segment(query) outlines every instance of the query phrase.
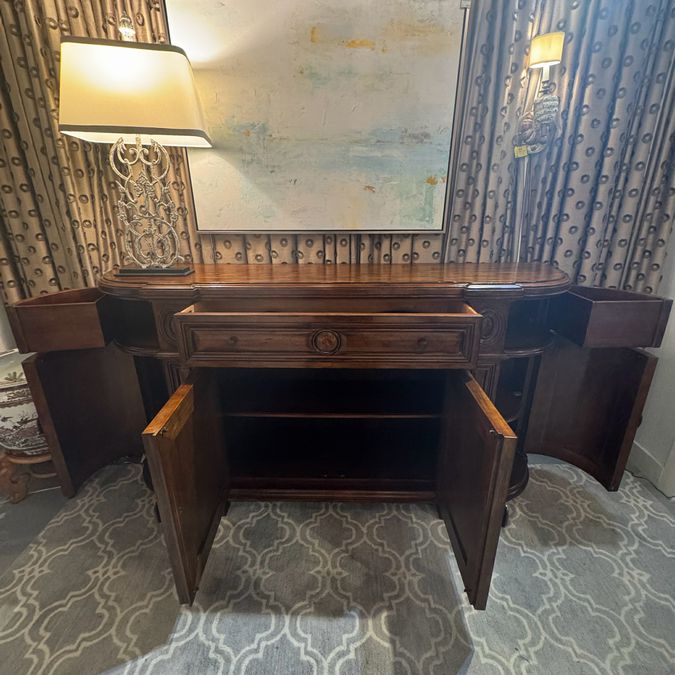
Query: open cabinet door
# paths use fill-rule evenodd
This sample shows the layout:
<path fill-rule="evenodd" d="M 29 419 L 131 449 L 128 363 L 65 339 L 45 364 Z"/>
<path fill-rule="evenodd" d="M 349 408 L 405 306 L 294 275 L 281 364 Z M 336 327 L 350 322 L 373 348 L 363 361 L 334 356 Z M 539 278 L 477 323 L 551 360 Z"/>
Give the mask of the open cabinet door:
<path fill-rule="evenodd" d="M 525 447 L 526 452 L 545 454 L 572 463 L 592 475 L 607 489 L 613 491 L 618 489 L 642 414 L 658 358 L 642 350 L 626 348 L 589 348 L 581 347 L 560 336 L 556 336 L 551 349 L 544 353 L 538 375 Z"/>
<path fill-rule="evenodd" d="M 571 463 L 591 474 L 609 490 L 618 489 L 642 414 L 658 358 L 634 347 L 659 347 L 662 341 L 672 306 L 672 300 L 649 295 L 615 289 L 577 286 L 549 301 L 548 324 L 555 334 L 553 344 L 543 354 L 534 394 L 525 444 L 525 452 L 546 454 Z"/>
<path fill-rule="evenodd" d="M 140 433 L 146 423 L 141 395 L 132 358 L 111 343 L 103 348 L 48 352 L 30 355 L 22 364 L 42 429 L 47 440 L 55 469 L 64 495 L 71 498 L 83 483 L 98 469 L 124 456 L 142 456 Z"/>
<path fill-rule="evenodd" d="M 448 387 L 445 438 L 441 447 L 437 485 L 437 501 L 451 541 L 469 600 L 476 609 L 484 609 L 486 605 L 505 505 L 507 492 L 516 444 L 515 435 L 483 390 L 468 372 L 458 377 L 451 376 Z"/>
<path fill-rule="evenodd" d="M 229 488 L 229 470 L 224 440 L 223 417 L 220 406 L 216 381 L 211 371 L 196 371 L 189 383 L 180 386 L 142 434 L 179 599 L 182 604 L 192 604 L 220 519 L 225 512 Z"/>

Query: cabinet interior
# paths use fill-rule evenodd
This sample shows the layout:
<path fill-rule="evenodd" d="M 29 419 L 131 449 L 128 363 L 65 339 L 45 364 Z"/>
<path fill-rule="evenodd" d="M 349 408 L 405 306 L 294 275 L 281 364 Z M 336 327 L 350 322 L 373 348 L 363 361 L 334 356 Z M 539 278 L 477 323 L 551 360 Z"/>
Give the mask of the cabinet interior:
<path fill-rule="evenodd" d="M 510 305 L 505 340 L 505 352 L 512 355 L 527 354 L 532 354 L 543 350 L 550 341 L 549 331 L 546 322 L 547 300 L 535 299 L 517 300 Z"/>
<path fill-rule="evenodd" d="M 382 491 L 382 498 L 429 499 L 433 494 L 447 380 L 454 374 L 442 371 L 418 371 L 259 369 L 209 369 L 209 376 L 216 378 L 232 481 L 233 491 L 262 490 L 313 490 L 343 498 L 351 491 L 356 498 L 361 490 Z"/>

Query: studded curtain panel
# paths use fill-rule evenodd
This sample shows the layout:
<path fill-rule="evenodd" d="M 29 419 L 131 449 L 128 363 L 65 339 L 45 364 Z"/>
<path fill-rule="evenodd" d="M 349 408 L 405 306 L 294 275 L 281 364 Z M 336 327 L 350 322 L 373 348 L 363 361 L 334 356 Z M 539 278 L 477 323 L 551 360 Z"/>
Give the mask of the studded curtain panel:
<path fill-rule="evenodd" d="M 469 61 L 463 80 L 465 106 L 449 204 L 449 234 L 444 251 L 448 261 L 505 261 L 517 224 L 521 223 L 527 238 L 522 257 L 552 262 L 568 272 L 578 283 L 655 292 L 659 284 L 675 205 L 674 159 L 675 151 L 675 1 L 665 0 L 473 0 L 467 48 Z M 562 63 L 550 70 L 561 104 L 561 119 L 556 140 L 547 151 L 517 161 L 513 156 L 519 116 L 532 104 L 539 82 L 539 71 L 527 71 L 528 47 L 532 36 L 552 31 L 566 31 Z"/>
<path fill-rule="evenodd" d="M 655 290 L 660 277 L 673 203 L 673 75 L 674 7 L 668 0 L 473 0 L 466 46 L 466 62 L 452 170 L 447 235 L 344 235 L 340 234 L 196 235 L 184 151 L 172 151 L 172 191 L 182 216 L 179 223 L 183 256 L 197 262 L 250 263 L 295 263 L 479 261 L 504 260 L 515 223 L 521 219 L 528 233 L 527 259 L 553 260 L 581 282 Z M 6 302 L 65 288 L 92 285 L 103 271 L 121 263 L 122 234 L 115 216 L 115 190 L 106 157 L 107 146 L 90 145 L 58 134 L 58 55 L 61 34 L 116 38 L 117 17 L 124 11 L 134 18 L 139 40 L 160 42 L 168 40 L 162 0 L 0 0 L 0 280 Z M 538 81 L 526 71 L 529 37 L 550 29 L 568 32 L 563 65 L 552 70 L 563 111 L 560 137 L 548 153 L 516 161 L 512 155 L 519 114 L 532 102 Z"/>
<path fill-rule="evenodd" d="M 0 95 L 0 234 L 0 276 L 6 301 L 12 302 L 22 298 L 61 289 L 93 285 L 101 273 L 120 261 L 120 246 L 123 239 L 113 212 L 114 193 L 112 172 L 106 167 L 105 146 L 88 145 L 58 133 L 58 81 L 60 38 L 61 34 L 115 38 L 118 12 L 133 10 L 140 40 L 166 40 L 160 2 L 135 2 L 133 8 L 114 0 L 26 0 L 22 2 L 0 0 L 0 62 L 1 66 Z"/>

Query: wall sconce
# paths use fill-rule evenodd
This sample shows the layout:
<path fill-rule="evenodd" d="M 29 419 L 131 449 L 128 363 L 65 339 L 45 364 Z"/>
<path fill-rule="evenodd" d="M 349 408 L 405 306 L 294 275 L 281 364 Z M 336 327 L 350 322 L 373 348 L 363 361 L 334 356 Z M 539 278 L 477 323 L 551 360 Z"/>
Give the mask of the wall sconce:
<path fill-rule="evenodd" d="M 189 61 L 182 49 L 170 45 L 137 43 L 131 20 L 123 16 L 119 28 L 123 41 L 67 37 L 62 38 L 61 54 L 59 130 L 63 133 L 94 143 L 112 144 L 108 157 L 120 192 L 118 202 L 119 216 L 125 228 L 126 256 L 132 264 L 121 268 L 117 274 L 190 274 L 191 266 L 180 265 L 179 240 L 175 227 L 178 216 L 166 179 L 169 168 L 169 156 L 164 146 L 212 147 L 206 131 Z"/>
<path fill-rule="evenodd" d="M 542 91 L 548 92 L 548 88 L 550 84 L 550 67 L 561 63 L 565 34 L 564 32 L 554 32 L 535 36 L 532 40 L 530 48 L 530 52 L 529 69 L 542 69 Z"/>
<path fill-rule="evenodd" d="M 514 141 L 514 154 L 517 159 L 541 152 L 545 149 L 555 136 L 560 104 L 559 97 L 552 93 L 553 88 L 550 79 L 550 68 L 561 62 L 565 36 L 565 32 L 553 32 L 535 36 L 531 41 L 529 66 L 530 70 L 542 69 L 540 86 L 532 106 L 522 115 Z M 530 174 L 528 162 L 522 165 L 523 187 L 522 203 L 514 230 L 510 253 L 512 261 L 519 262 L 521 258 L 521 253 L 526 216 L 529 211 Z"/>
<path fill-rule="evenodd" d="M 515 157 L 523 157 L 529 154 L 535 154 L 542 151 L 553 138 L 556 128 L 556 120 L 558 115 L 560 102 L 559 97 L 552 93 L 553 88 L 550 79 L 550 68 L 561 62 L 565 36 L 565 32 L 553 32 L 535 36 L 531 41 L 529 66 L 530 70 L 541 69 L 542 73 L 540 87 L 533 104 L 532 108 L 525 112 L 520 121 L 516 141 Z"/>

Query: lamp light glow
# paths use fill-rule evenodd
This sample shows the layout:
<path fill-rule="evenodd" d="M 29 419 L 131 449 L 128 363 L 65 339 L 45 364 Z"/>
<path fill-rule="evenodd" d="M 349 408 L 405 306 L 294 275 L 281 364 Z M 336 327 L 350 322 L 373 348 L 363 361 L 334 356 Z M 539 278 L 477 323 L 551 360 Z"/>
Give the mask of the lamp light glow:
<path fill-rule="evenodd" d="M 148 145 L 153 140 L 165 146 L 211 147 L 196 90 L 191 65 L 184 51 L 175 46 L 108 40 L 98 40 L 82 38 L 63 38 L 61 46 L 60 98 L 59 128 L 62 133 L 92 142 L 113 144 L 122 137 L 125 143 L 134 144 L 139 136 L 143 145 Z"/>
<path fill-rule="evenodd" d="M 530 46 L 530 53 L 529 68 L 546 68 L 561 62 L 565 37 L 565 33 L 561 31 L 542 34 L 535 36 L 532 40 Z"/>

